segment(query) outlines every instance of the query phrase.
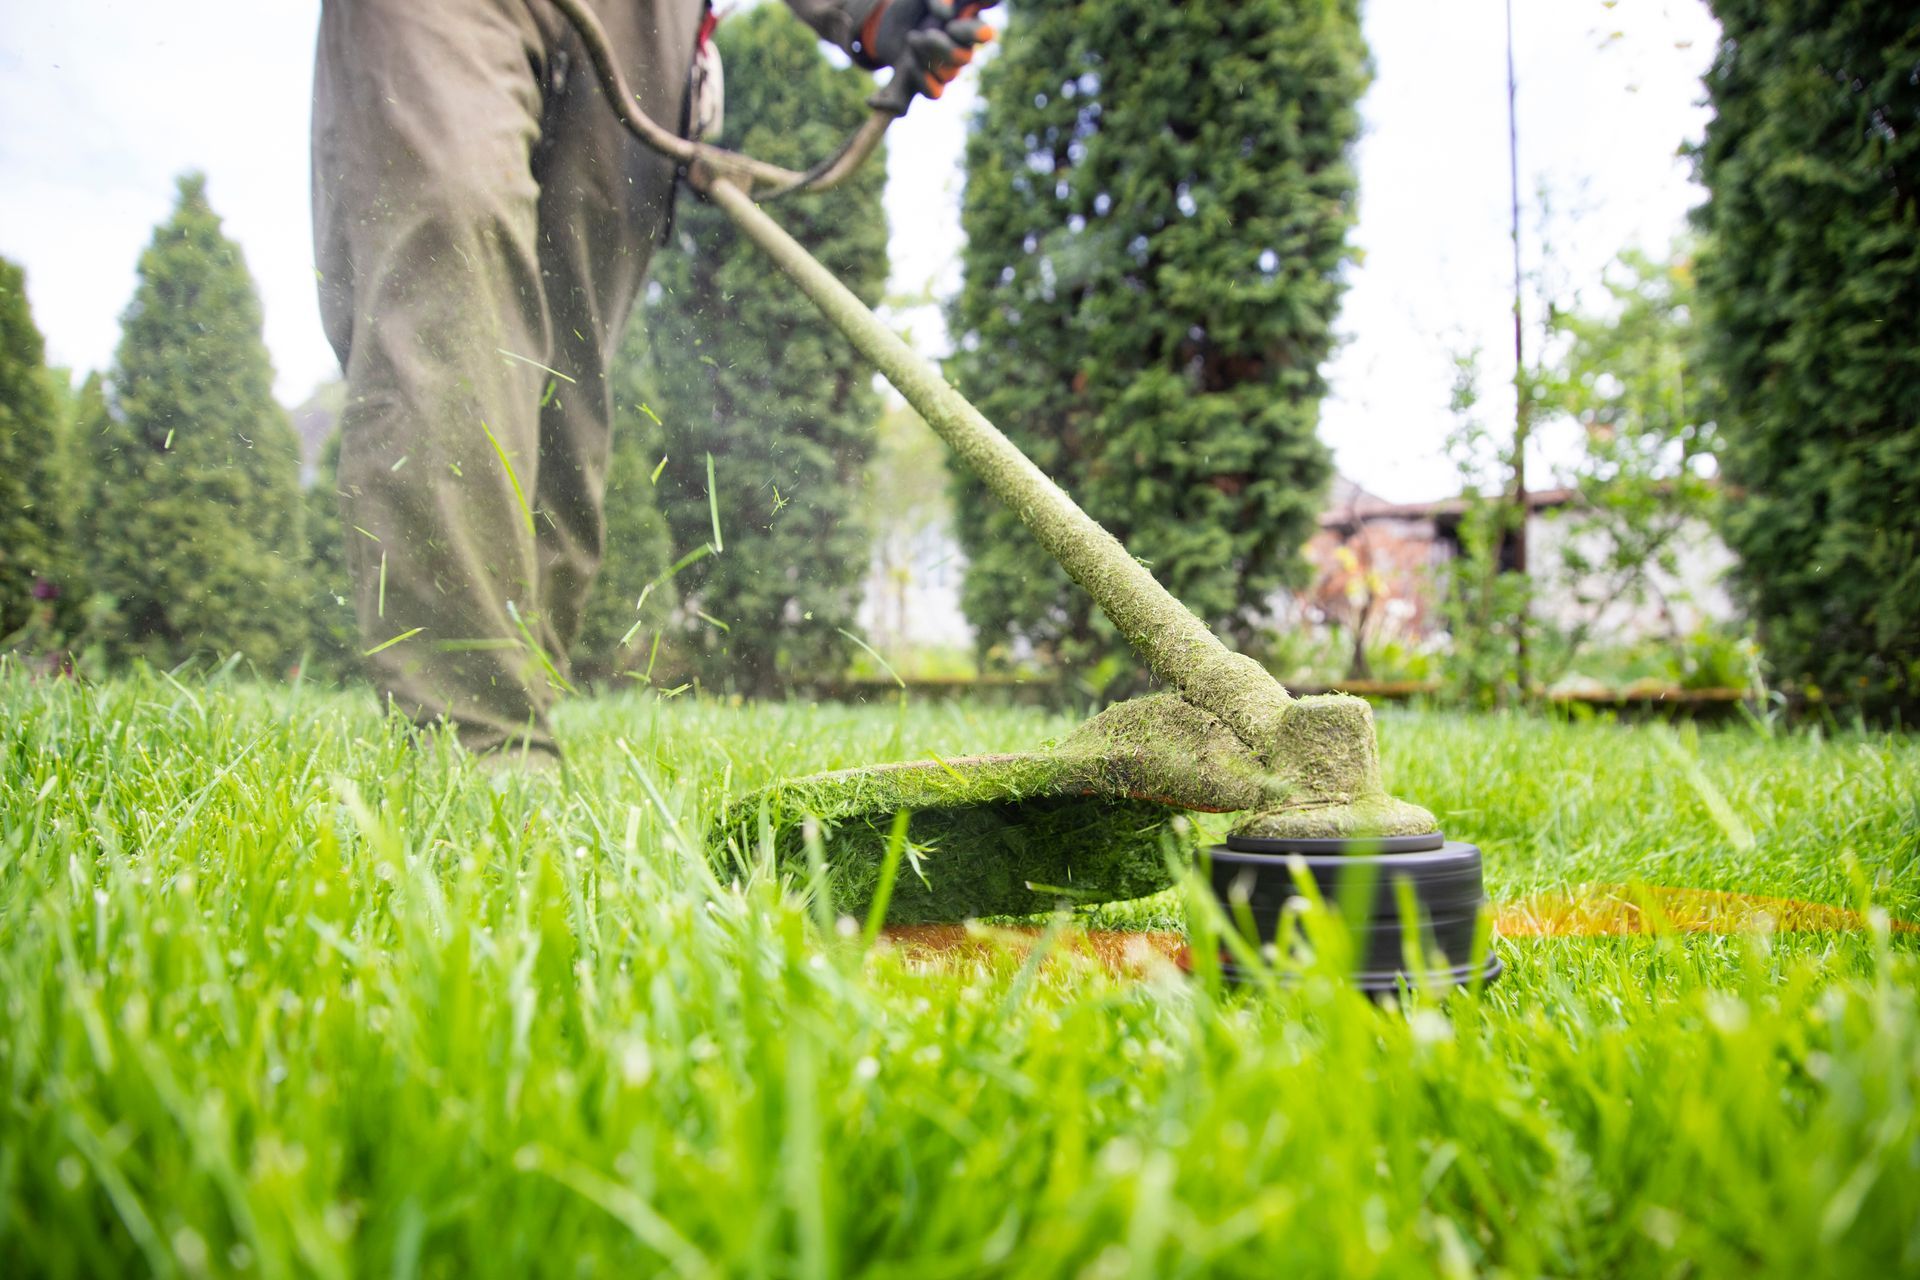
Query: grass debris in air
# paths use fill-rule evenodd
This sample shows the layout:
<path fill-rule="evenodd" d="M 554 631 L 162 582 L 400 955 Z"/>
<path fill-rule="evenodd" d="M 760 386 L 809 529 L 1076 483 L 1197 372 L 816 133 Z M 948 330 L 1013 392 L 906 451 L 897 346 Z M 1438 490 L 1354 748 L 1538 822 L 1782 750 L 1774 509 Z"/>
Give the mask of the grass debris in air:
<path fill-rule="evenodd" d="M 518 505 L 522 513 L 527 531 L 530 537 L 535 533 L 534 517 L 521 483 L 504 447 L 485 422 L 481 422 L 482 428 L 498 457 L 509 480 Z"/>
<path fill-rule="evenodd" d="M 47 682 L 0 669 L 0 1074 L 0 1270 L 9 1275 L 802 1274 L 933 1275 L 1894 1275 L 1914 1269 L 1920 1216 L 1920 975 L 1913 938 L 1885 922 L 1920 919 L 1920 746 L 1903 737 L 1705 731 L 1681 742 L 1697 774 L 1650 728 L 1417 712 L 1380 717 L 1389 781 L 1485 849 L 1492 894 L 1505 902 L 1631 883 L 1762 894 L 1858 910 L 1866 927 L 1805 932 L 1514 938 L 1500 944 L 1510 974 L 1486 992 L 1380 1010 L 1317 971 L 1265 993 L 1151 966 L 1128 978 L 1086 958 L 1059 926 L 1017 948 L 986 926 L 965 959 L 928 965 L 833 912 L 828 841 L 814 838 L 819 874 L 780 884 L 756 847 L 716 863 L 702 837 L 724 798 L 797 772 L 1019 748 L 1064 735 L 1071 721 L 1032 710 L 945 704 L 856 708 L 628 694 L 561 705 L 569 779 L 493 777 L 432 733 L 417 745 L 362 692 L 247 685 L 235 674 Z M 1187 906 L 1173 895 L 1073 914 L 1106 927 L 1181 928 Z M 901 833 L 890 845 L 937 879 L 942 855 Z"/>
<path fill-rule="evenodd" d="M 720 554 L 725 551 L 717 505 L 717 492 L 715 478 L 715 464 L 711 452 L 706 454 L 707 477 L 707 486 L 713 535 L 712 549 L 715 554 Z"/>
<path fill-rule="evenodd" d="M 426 629 L 423 627 L 415 627 L 404 631 L 362 652 L 362 657 L 372 657 L 409 639 Z"/>

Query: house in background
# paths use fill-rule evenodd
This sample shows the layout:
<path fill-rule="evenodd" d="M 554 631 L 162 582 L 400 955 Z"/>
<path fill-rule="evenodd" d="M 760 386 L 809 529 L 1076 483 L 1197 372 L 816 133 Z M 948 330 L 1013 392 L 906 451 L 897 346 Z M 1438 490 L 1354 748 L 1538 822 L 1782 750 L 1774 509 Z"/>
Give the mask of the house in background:
<path fill-rule="evenodd" d="M 1310 624 L 1337 626 L 1360 641 L 1395 639 L 1417 643 L 1434 639 L 1446 631 L 1441 603 L 1449 564 L 1461 555 L 1461 526 L 1471 501 L 1461 497 L 1414 503 L 1388 503 L 1340 476 L 1305 553 L 1315 572 L 1314 584 L 1298 596 L 1292 617 Z M 1708 625 L 1732 621 L 1738 614 L 1725 583 L 1733 555 L 1704 521 L 1686 520 L 1673 538 L 1674 564 L 1646 566 L 1644 591 L 1618 593 L 1599 571 L 1569 569 L 1570 563 L 1601 564 L 1606 558 L 1605 537 L 1582 518 L 1582 497 L 1576 489 L 1551 488 L 1527 494 L 1529 562 L 1535 585 L 1534 617 L 1542 623 L 1564 629 L 1586 627 L 1590 639 L 1619 642 L 1659 635 L 1686 636 Z"/>

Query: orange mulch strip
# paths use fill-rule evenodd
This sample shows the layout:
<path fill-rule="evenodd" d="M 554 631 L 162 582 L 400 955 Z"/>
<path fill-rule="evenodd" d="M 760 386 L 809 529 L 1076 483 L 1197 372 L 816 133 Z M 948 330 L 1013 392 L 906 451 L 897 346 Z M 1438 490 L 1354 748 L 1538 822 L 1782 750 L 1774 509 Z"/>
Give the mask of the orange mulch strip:
<path fill-rule="evenodd" d="M 1545 894 L 1495 906 L 1495 928 L 1500 937 L 1597 937 L 1666 932 L 1721 934 L 1753 932 L 1859 931 L 1867 925 L 1858 911 L 1793 899 L 1683 888 L 1591 884 L 1571 893 Z M 1039 927 L 931 924 L 891 926 L 882 931 L 885 940 L 912 961 L 984 959 L 1000 951 L 1024 957 L 1043 933 Z M 1078 957 L 1115 973 L 1140 974 L 1165 961 L 1185 969 L 1190 962 L 1184 933 L 1165 931 L 1068 930 L 1054 943 L 1056 956 Z M 1920 932 L 1920 923 L 1893 921 L 1890 928 L 1901 933 Z"/>
<path fill-rule="evenodd" d="M 1043 934 L 1040 928 L 1029 926 L 993 926 L 945 924 L 887 926 L 882 936 L 912 961 L 984 959 L 1000 951 L 1024 957 Z M 1187 945 L 1184 933 L 1166 931 L 1070 930 L 1064 931 L 1056 941 L 1054 956 L 1080 957 L 1112 972 L 1140 975 L 1161 962 L 1170 961 L 1184 969 L 1187 964 Z"/>
<path fill-rule="evenodd" d="M 1859 931 L 1867 924 L 1858 911 L 1794 899 L 1686 888 L 1621 885 L 1588 885 L 1571 892 L 1541 894 L 1497 907 L 1496 928 L 1503 937 L 1591 937 L 1663 932 L 1726 934 L 1750 932 Z M 1895 932 L 1920 932 L 1920 925 L 1898 920 L 1890 925 Z"/>

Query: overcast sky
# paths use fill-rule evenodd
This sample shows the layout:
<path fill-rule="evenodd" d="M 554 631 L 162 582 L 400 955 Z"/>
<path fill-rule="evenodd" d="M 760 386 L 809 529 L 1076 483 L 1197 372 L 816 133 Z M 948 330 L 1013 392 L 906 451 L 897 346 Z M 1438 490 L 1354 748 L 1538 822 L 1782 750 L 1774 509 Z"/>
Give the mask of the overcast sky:
<path fill-rule="evenodd" d="M 54 363 L 98 369 L 110 361 L 139 253 L 172 201 L 174 175 L 192 167 L 207 171 L 210 196 L 259 280 L 281 399 L 294 404 L 336 368 L 317 321 L 308 209 L 307 126 L 317 0 L 0 0 L 0 253 L 26 264 L 31 301 Z M 1440 496 L 1454 480 L 1441 455 L 1454 350 L 1482 347 L 1490 382 L 1509 376 L 1511 351 L 1503 14 L 1499 0 L 1365 0 L 1366 28 L 1377 65 L 1361 151 L 1360 261 L 1352 271 L 1322 429 L 1344 474 L 1396 500 Z M 1705 126 L 1698 78 L 1710 57 L 1715 27 L 1699 0 L 1516 0 L 1523 192 L 1553 191 L 1553 276 L 1594 292 L 1602 270 L 1623 246 L 1663 249 L 1700 196 L 1676 150 Z M 896 293 L 949 292 L 957 280 L 961 137 L 973 98 L 970 82 L 938 103 L 921 102 L 894 132 L 888 196 Z M 944 341 L 936 312 L 903 312 L 914 339 L 936 353 Z"/>

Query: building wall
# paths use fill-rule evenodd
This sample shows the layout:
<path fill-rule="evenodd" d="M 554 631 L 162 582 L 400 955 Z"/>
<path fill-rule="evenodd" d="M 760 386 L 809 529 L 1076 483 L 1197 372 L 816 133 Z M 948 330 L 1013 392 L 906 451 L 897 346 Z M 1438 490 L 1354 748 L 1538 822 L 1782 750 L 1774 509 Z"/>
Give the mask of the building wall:
<path fill-rule="evenodd" d="M 1642 600 L 1620 599 L 1601 609 L 1591 634 L 1598 640 L 1621 641 L 1674 632 L 1684 636 L 1709 625 L 1734 621 L 1739 614 L 1728 588 L 1728 575 L 1735 562 L 1732 553 L 1704 521 L 1689 520 L 1676 540 L 1673 572 L 1657 566 L 1650 570 L 1651 589 Z M 1591 563 L 1604 557 L 1605 539 L 1581 527 L 1576 515 L 1565 509 L 1536 515 L 1529 525 L 1530 551 L 1536 580 L 1535 617 L 1560 626 L 1574 626 L 1591 616 L 1610 586 L 1603 574 L 1569 575 L 1564 564 L 1569 548 Z"/>

